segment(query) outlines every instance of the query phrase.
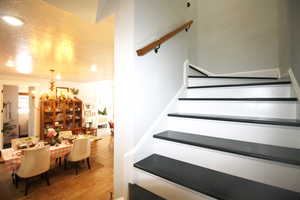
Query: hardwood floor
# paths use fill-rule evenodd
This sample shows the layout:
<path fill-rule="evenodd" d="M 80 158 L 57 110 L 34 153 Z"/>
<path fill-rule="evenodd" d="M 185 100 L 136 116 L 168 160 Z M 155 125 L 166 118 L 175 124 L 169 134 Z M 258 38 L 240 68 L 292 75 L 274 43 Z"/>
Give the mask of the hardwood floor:
<path fill-rule="evenodd" d="M 3 200 L 77 200 L 110 200 L 111 192 L 113 192 L 113 136 L 104 136 L 102 140 L 98 141 L 93 149 L 91 161 L 91 170 L 88 170 L 87 163 L 82 163 L 78 175 L 75 175 L 75 169 L 70 167 L 66 171 L 61 167 L 52 163 L 52 168 L 49 174 L 51 186 L 47 186 L 46 181 L 37 176 L 31 183 L 28 195 L 24 197 L 24 184 L 22 181 L 17 190 L 13 184 L 12 185 L 10 173 L 6 168 L 4 164 L 0 164 L 0 199 Z"/>

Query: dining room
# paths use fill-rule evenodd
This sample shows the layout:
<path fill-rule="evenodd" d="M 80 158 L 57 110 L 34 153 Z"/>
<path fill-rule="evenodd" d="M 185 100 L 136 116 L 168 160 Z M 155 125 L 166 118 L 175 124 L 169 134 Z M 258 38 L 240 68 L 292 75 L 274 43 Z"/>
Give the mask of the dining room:
<path fill-rule="evenodd" d="M 113 198 L 114 120 L 114 17 L 110 16 L 97 23 L 93 22 L 82 16 L 43 0 L 30 0 L 25 2 L 16 0 L 2 0 L 0 4 L 0 72 L 0 107 L 2 111 L 0 115 L 0 127 L 2 131 L 0 135 L 0 199 L 16 200 L 27 199 L 99 199 L 108 200 Z"/>

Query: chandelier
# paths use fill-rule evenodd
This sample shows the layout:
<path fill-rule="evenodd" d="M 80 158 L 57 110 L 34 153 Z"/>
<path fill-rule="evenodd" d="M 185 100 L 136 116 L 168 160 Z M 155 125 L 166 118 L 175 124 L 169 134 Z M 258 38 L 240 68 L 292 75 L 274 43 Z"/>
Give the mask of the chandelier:
<path fill-rule="evenodd" d="M 50 82 L 50 86 L 49 90 L 41 94 L 41 99 L 44 100 L 59 100 L 74 99 L 74 96 L 72 92 L 68 91 L 57 93 L 56 88 L 55 74 L 55 70 L 54 69 L 50 69 L 50 79 L 49 84 Z"/>

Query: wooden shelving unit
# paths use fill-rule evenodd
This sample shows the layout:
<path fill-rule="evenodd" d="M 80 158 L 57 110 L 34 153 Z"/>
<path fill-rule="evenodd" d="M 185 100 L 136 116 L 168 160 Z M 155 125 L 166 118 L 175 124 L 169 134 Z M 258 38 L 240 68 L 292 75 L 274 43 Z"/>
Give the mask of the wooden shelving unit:
<path fill-rule="evenodd" d="M 75 134 L 80 132 L 82 128 L 83 118 L 83 105 L 81 100 L 77 99 L 70 100 L 40 100 L 40 137 L 41 139 L 45 138 L 46 130 L 49 128 L 58 128 L 61 130 L 71 130 Z"/>

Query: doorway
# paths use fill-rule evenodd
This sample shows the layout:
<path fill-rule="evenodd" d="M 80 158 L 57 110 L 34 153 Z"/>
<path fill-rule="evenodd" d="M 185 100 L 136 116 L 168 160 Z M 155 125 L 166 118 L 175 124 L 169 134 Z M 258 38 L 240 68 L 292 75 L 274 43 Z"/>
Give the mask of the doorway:
<path fill-rule="evenodd" d="M 34 134 L 34 97 L 32 94 L 34 90 L 34 87 L 21 86 L 15 85 L 3 85 L 3 127 L 3 145 L 5 149 L 11 147 L 11 140 L 13 139 L 31 136 L 35 135 Z"/>

